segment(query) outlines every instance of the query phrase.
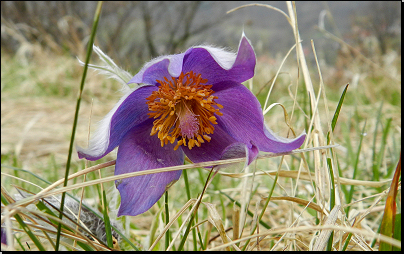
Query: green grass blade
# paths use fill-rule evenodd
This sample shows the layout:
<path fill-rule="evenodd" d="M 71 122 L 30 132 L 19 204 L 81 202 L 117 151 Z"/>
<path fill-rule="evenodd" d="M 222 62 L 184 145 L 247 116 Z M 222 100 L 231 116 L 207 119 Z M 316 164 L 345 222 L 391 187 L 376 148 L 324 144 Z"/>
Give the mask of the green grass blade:
<path fill-rule="evenodd" d="M 185 171 L 184 169 L 182 175 L 183 173 L 183 175 L 185 186 L 185 188 L 188 200 L 191 199 L 191 196 L 189 184 L 187 173 L 186 169 Z"/>
<path fill-rule="evenodd" d="M 354 170 L 352 179 L 356 179 L 358 170 L 359 159 L 362 146 L 362 143 L 366 127 L 366 120 L 360 134 L 360 139 L 356 156 L 356 158 L 354 166 Z M 354 190 L 355 185 L 352 185 L 348 194 L 347 199 L 347 200 L 348 205 L 351 201 L 353 196 Z M 350 206 L 349 205 L 346 209 L 346 213 L 348 216 L 350 208 Z"/>
<path fill-rule="evenodd" d="M 77 246 L 78 245 L 85 251 L 95 251 L 93 248 L 86 244 L 81 242 L 77 242 Z"/>
<path fill-rule="evenodd" d="M 333 230 L 330 235 L 330 237 L 327 244 L 326 249 L 326 251 L 332 251 L 333 244 L 333 240 L 334 232 Z"/>
<path fill-rule="evenodd" d="M 396 226 L 394 229 L 393 238 L 397 240 L 401 240 L 401 226 Z M 395 221 L 395 225 L 402 225 L 401 222 L 401 213 L 397 214 L 396 213 Z M 393 251 L 399 251 L 402 249 L 395 246 L 393 246 Z"/>
<path fill-rule="evenodd" d="M 342 105 L 346 95 L 349 84 L 347 84 L 341 96 L 336 109 L 333 117 L 331 123 L 331 131 L 333 132 L 335 128 Z M 330 144 L 330 132 L 328 132 L 327 137 L 327 144 Z"/>
<path fill-rule="evenodd" d="M 387 136 L 391 125 L 392 119 L 393 118 L 388 118 L 390 119 L 387 119 L 386 127 L 384 128 L 383 133 L 380 150 L 379 149 L 379 153 L 375 162 L 376 162 L 373 166 L 373 181 L 379 181 L 380 177 L 379 174 L 379 170 L 381 166 L 383 161 L 386 144 L 387 140 Z M 381 191 L 380 187 L 379 190 L 380 191 Z"/>
<path fill-rule="evenodd" d="M 338 104 L 331 122 L 331 130 L 333 133 L 337 122 L 340 111 L 346 95 L 349 84 L 347 84 L 339 100 Z M 329 159 L 328 157 L 327 162 L 330 170 L 330 174 L 332 179 L 332 184 L 330 202 L 330 210 L 332 210 L 335 204 L 335 195 L 334 180 L 334 176 L 331 161 L 330 157 Z M 333 231 L 328 242 L 327 250 L 331 250 L 332 248 L 333 236 Z M 327 135 L 327 144 L 330 144 L 330 132 L 328 132 Z M 342 189 L 345 194 L 346 197 L 348 193 L 346 190 L 345 186 L 341 186 Z M 338 169 L 338 173 L 341 177 L 341 171 L 339 167 L 338 161 L 337 160 Z M 333 151 L 334 150 L 330 149 L 331 155 L 333 155 Z"/>
<path fill-rule="evenodd" d="M 168 191 L 166 191 L 165 194 L 165 200 L 164 204 L 165 208 L 165 217 L 166 225 L 169 224 L 169 216 L 168 199 Z M 169 246 L 170 238 L 170 231 L 168 228 L 165 235 L 165 249 L 167 250 Z"/>
<path fill-rule="evenodd" d="M 347 238 L 343 247 L 342 251 L 346 251 L 347 248 L 352 237 L 352 233 L 349 233 L 348 237 Z"/>
<path fill-rule="evenodd" d="M 26 252 L 26 250 L 21 242 L 22 241 L 18 238 L 20 237 L 16 237 L 14 238 L 18 241 L 17 242 L 24 252 L 25 250 Z"/>
<path fill-rule="evenodd" d="M 111 226 L 109 217 L 108 212 L 108 207 L 107 203 L 105 190 L 103 190 L 103 199 L 104 207 L 103 212 L 105 229 L 107 242 L 108 247 L 113 248 L 113 241 L 112 237 Z"/>
<path fill-rule="evenodd" d="M 334 172 L 332 167 L 331 158 L 327 158 L 327 162 L 330 172 L 331 184 L 330 201 L 330 211 L 334 208 L 335 204 L 335 187 L 334 176 Z"/>
<path fill-rule="evenodd" d="M 341 96 L 339 100 L 337 108 L 335 110 L 334 116 L 332 117 L 331 126 L 331 130 L 334 131 L 336 123 L 337 124 L 339 113 L 341 111 L 342 103 L 344 103 L 345 96 L 348 89 L 349 84 L 348 83 L 345 87 L 344 91 L 343 91 Z"/>
<path fill-rule="evenodd" d="M 331 184 L 330 197 L 330 211 L 334 208 L 335 204 L 335 189 L 334 174 L 331 161 L 331 158 L 327 158 L 327 161 L 328 167 L 330 171 Z M 327 249 L 325 250 L 330 251 L 332 250 L 333 240 L 334 231 L 333 231 L 330 236 L 329 241 L 328 239 Z"/>
<path fill-rule="evenodd" d="M 90 38 L 88 43 L 86 59 L 78 97 L 77 100 L 76 108 L 73 125 L 72 130 L 67 161 L 66 166 L 65 176 L 65 180 L 63 186 L 67 186 L 71 160 L 76 130 L 78 119 L 78 115 L 80 107 L 82 92 L 83 92 L 85 80 L 88 68 L 88 64 L 90 59 L 91 54 L 97 28 L 100 15 L 101 15 L 102 1 L 100 1 L 97 5 L 92 29 Z M 58 251 L 60 242 L 61 223 L 60 225 L 59 223 L 57 236 L 56 241 L 56 251 Z M 60 215 L 61 220 L 63 216 L 63 211 L 65 200 L 65 193 L 63 193 L 61 198 Z"/>
<path fill-rule="evenodd" d="M 373 178 L 372 176 L 373 182 L 374 180 L 379 178 L 379 173 L 376 164 L 377 159 L 376 144 L 377 137 L 378 131 L 378 127 L 380 123 L 381 119 L 381 114 L 383 105 L 383 101 L 382 101 L 379 108 L 376 118 L 375 131 L 374 129 L 373 138 L 372 157 L 373 167 L 372 165 L 373 174 Z"/>
<path fill-rule="evenodd" d="M 341 96 L 335 112 L 331 123 L 332 131 L 334 131 L 338 118 L 342 105 L 346 95 L 349 84 L 347 84 Z"/>

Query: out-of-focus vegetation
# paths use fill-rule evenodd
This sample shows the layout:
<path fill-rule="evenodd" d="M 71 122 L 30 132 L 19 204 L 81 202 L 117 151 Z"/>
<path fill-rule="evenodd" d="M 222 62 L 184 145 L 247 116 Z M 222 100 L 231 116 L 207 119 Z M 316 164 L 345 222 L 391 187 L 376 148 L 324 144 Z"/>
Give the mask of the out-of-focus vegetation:
<path fill-rule="evenodd" d="M 172 54 L 184 49 L 188 41 L 192 36 L 200 34 L 224 21 L 226 16 L 217 14 L 225 12 L 224 5 L 218 3 L 186 2 L 140 2 L 106 2 L 103 9 L 99 32 L 96 38 L 96 44 L 102 48 L 113 58 L 120 60 L 129 67 L 138 67 L 145 61 L 162 54 Z M 92 19 L 96 3 L 67 1 L 68 2 L 2 2 L 2 36 L 1 40 L 2 50 L 12 54 L 19 53 L 30 57 L 34 46 L 39 46 L 43 49 L 50 50 L 58 55 L 63 54 L 74 56 L 83 56 L 91 27 Z M 207 19 L 201 17 L 204 8 L 208 8 L 216 14 Z M 198 23 L 194 20 L 198 18 Z"/>
<path fill-rule="evenodd" d="M 293 42 L 290 31 L 284 29 L 284 17 L 276 11 L 269 16 L 267 10 L 256 7 L 244 9 L 230 14 L 224 14 L 229 10 L 243 4 L 243 2 L 148 2 L 141 1 L 137 2 L 105 2 L 95 43 L 106 53 L 127 69 L 137 70 L 145 62 L 158 55 L 178 53 L 193 45 L 202 43 L 224 45 L 234 48 L 243 29 L 252 41 L 258 54 L 265 53 L 273 57 L 288 49 Z M 366 57 L 377 62 L 377 58 L 386 54 L 392 50 L 401 56 L 401 10 L 399 2 L 365 2 L 342 3 L 328 2 L 313 4 L 306 2 L 297 3 L 297 14 L 300 18 L 299 27 L 308 51 L 310 51 L 309 40 L 314 39 L 323 59 L 329 64 L 334 65 L 340 51 L 353 55 L 353 51 L 347 53 L 342 45 L 323 33 L 319 26 L 329 31 L 352 46 Z M 37 47 L 59 55 L 64 54 L 83 57 L 96 4 L 89 2 L 66 1 L 34 2 L 2 1 L 1 6 L 1 20 L 2 24 L 1 43 L 2 53 L 15 54 L 21 58 L 31 57 Z M 285 10 L 284 2 L 273 2 L 274 6 Z"/>

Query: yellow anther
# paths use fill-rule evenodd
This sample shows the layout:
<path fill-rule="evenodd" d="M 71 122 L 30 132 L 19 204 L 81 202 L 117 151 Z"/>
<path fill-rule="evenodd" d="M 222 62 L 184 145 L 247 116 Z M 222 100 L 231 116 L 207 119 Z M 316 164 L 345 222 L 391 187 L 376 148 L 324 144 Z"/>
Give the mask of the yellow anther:
<path fill-rule="evenodd" d="M 191 149 L 194 147 L 195 140 L 194 139 L 190 139 L 188 142 L 188 148 Z"/>
<path fill-rule="evenodd" d="M 199 142 L 200 143 L 204 143 L 204 141 L 200 135 L 199 136 L 198 134 L 197 139 Z"/>
<path fill-rule="evenodd" d="M 217 124 L 216 120 L 218 119 L 214 116 L 210 116 L 212 117 L 209 117 L 209 121 L 210 121 L 215 124 Z"/>
<path fill-rule="evenodd" d="M 206 135 L 203 135 L 204 139 L 208 141 L 208 143 L 211 139 L 212 138 Z"/>

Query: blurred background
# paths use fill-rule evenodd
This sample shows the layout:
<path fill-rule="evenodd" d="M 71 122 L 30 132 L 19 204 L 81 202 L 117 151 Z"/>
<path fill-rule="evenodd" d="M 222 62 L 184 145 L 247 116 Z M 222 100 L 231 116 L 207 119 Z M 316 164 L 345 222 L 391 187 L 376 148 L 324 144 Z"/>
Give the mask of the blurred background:
<path fill-rule="evenodd" d="M 239 1 L 209 2 L 197 1 L 193 2 L 157 1 L 121 2 L 104 2 L 95 44 L 123 67 L 137 71 L 141 64 L 156 56 L 181 52 L 193 45 L 203 44 L 224 45 L 235 49 L 243 29 L 254 45 L 258 56 L 264 53 L 270 57 L 289 49 L 294 42 L 291 29 L 285 29 L 285 17 L 279 13 L 262 7 L 247 7 L 226 15 L 230 9 L 252 2 Z M 353 46 L 365 56 L 371 59 L 393 50 L 401 55 L 401 9 L 400 2 L 378 1 L 359 2 L 349 1 L 347 2 L 297 2 L 297 15 L 301 34 L 305 46 L 309 48 L 309 40 L 314 39 L 317 47 L 321 50 L 321 57 L 329 64 L 335 64 L 338 54 L 342 49 L 340 44 L 325 34 L 324 29 Z M 47 1 L 43 2 L 27 1 L 1 1 L 1 49 L 3 54 L 17 55 L 23 58 L 29 58 L 40 49 L 59 54 L 83 57 L 97 3 L 81 1 Z M 285 3 L 276 1 L 257 2 L 257 3 L 268 4 L 287 12 Z"/>
<path fill-rule="evenodd" d="M 73 120 L 76 96 L 83 70 L 76 58 L 84 59 L 97 2 L 79 1 L 1 1 L 1 144 L 2 161 L 16 159 L 28 168 L 42 159 L 46 165 L 51 162 L 64 163 Z M 192 45 L 209 44 L 236 51 L 243 29 L 255 48 L 258 61 L 254 86 L 254 92 L 262 104 L 268 90 L 265 85 L 275 74 L 282 60 L 295 42 L 292 30 L 283 14 L 261 6 L 251 6 L 226 14 L 229 10 L 252 2 L 207 2 L 201 1 L 193 2 L 153 1 L 125 2 L 104 2 L 96 36 L 95 44 L 113 59 L 117 65 L 134 75 L 144 63 L 157 56 L 182 52 Z M 394 109 L 394 120 L 401 111 L 401 6 L 401 2 L 377 1 L 357 2 L 353 1 L 333 2 L 297 2 L 296 6 L 299 29 L 307 61 L 313 73 L 314 82 L 318 82 L 318 74 L 311 43 L 313 39 L 324 80 L 330 100 L 337 103 L 343 89 L 347 83 L 351 83 L 351 91 L 345 103 L 361 102 L 365 105 L 373 105 L 368 109 L 374 113 L 381 100 L 385 98 Z M 118 92 L 120 85 L 90 71 L 87 77 L 76 140 L 80 145 L 85 146 L 88 134 L 89 115 L 92 115 L 91 132 L 96 128 L 96 124 L 113 106 L 121 96 Z M 292 103 L 287 90 L 290 80 L 285 74 L 278 78 L 277 96 L 269 102 Z M 295 56 L 290 56 L 282 70 L 295 77 L 297 72 Z M 258 3 L 271 5 L 287 13 L 286 2 L 267 1 Z M 96 64 L 100 62 L 94 53 L 90 63 Z"/>

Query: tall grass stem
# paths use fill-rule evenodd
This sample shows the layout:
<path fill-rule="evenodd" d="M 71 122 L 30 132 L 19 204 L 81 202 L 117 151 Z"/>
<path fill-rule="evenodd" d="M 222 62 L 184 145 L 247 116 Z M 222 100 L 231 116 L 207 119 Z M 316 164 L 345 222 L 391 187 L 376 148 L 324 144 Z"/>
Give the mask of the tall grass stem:
<path fill-rule="evenodd" d="M 90 60 L 93 45 L 97 28 L 100 15 L 101 15 L 102 1 L 99 1 L 96 10 L 92 29 L 90 39 L 87 46 L 87 52 L 85 64 L 81 81 L 80 88 L 77 100 L 76 108 L 75 113 L 70 142 L 65 174 L 64 187 L 67 186 L 73 148 L 76 130 L 78 119 L 78 115 L 80 107 L 81 100 L 82 94 L 84 87 L 85 80 L 88 68 L 88 64 Z M 55 247 L 55 251 L 59 250 L 60 239 L 61 235 L 60 236 L 62 224 L 59 223 L 57 233 L 57 237 Z M 62 219 L 63 215 L 63 211 L 65 200 L 65 191 L 62 194 L 59 219 Z"/>

